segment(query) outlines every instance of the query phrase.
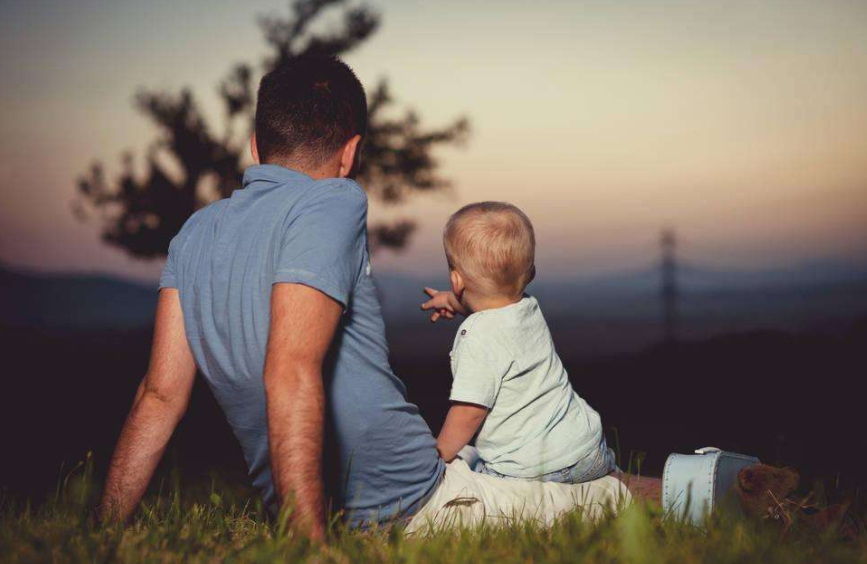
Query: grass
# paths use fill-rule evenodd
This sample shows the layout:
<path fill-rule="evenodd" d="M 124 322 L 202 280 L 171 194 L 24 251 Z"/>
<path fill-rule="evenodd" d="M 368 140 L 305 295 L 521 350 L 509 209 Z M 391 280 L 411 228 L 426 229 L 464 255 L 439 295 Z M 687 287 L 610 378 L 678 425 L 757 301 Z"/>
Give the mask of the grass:
<path fill-rule="evenodd" d="M 0 510 L 0 562 L 11 564 L 37 562 L 74 563 L 120 562 L 126 563 L 295 562 L 329 563 L 370 562 L 432 563 L 445 562 L 450 564 L 523 562 L 532 563 L 656 563 L 667 562 L 692 563 L 867 563 L 867 537 L 844 541 L 832 533 L 822 535 L 795 530 L 783 535 L 776 523 L 749 520 L 730 514 L 713 515 L 702 530 L 665 517 L 658 508 L 635 504 L 616 516 L 609 516 L 596 523 L 585 522 L 578 513 L 567 516 L 548 531 L 529 525 L 516 525 L 505 528 L 437 534 L 429 538 L 407 538 L 397 527 L 362 533 L 335 529 L 328 547 L 315 547 L 280 530 L 280 526 L 260 517 L 261 508 L 242 494 L 229 488 L 182 488 L 177 478 L 146 499 L 133 521 L 126 526 L 97 524 L 92 515 L 98 492 L 93 483 L 90 465 L 86 463 L 67 476 L 51 499 L 38 506 L 3 501 Z"/>

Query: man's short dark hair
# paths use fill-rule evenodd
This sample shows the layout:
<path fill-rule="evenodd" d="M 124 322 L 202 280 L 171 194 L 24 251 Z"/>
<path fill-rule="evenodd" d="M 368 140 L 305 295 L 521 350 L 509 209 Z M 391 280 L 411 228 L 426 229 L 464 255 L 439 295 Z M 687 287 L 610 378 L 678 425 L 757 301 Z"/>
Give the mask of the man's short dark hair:
<path fill-rule="evenodd" d="M 355 135 L 365 136 L 367 128 L 367 102 L 363 87 L 351 69 L 337 57 L 306 55 L 289 59 L 264 76 L 259 85 L 255 124 L 256 143 L 261 163 L 302 162 L 310 166 L 319 166 Z"/>

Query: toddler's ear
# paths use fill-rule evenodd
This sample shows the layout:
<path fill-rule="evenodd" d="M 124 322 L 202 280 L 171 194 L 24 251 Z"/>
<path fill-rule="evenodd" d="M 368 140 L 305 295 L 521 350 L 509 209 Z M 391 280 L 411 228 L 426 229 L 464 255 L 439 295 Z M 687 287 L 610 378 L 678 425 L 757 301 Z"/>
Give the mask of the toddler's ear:
<path fill-rule="evenodd" d="M 535 278 L 536 274 L 536 268 L 534 263 L 531 268 L 529 277 L 527 281 L 527 284 L 531 283 Z"/>
<path fill-rule="evenodd" d="M 452 288 L 452 292 L 457 296 L 461 296 L 461 295 L 465 288 L 464 280 L 458 271 L 454 269 L 450 271 L 450 280 Z"/>

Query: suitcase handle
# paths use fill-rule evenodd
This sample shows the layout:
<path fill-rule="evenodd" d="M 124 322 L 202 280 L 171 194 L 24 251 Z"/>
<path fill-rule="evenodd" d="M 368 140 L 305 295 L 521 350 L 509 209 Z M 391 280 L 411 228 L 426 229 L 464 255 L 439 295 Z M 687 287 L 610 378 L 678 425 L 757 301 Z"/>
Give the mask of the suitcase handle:
<path fill-rule="evenodd" d="M 703 455 L 704 454 L 723 452 L 719 448 L 715 447 L 702 447 L 704 448 L 697 449 L 695 450 L 695 454 Z"/>

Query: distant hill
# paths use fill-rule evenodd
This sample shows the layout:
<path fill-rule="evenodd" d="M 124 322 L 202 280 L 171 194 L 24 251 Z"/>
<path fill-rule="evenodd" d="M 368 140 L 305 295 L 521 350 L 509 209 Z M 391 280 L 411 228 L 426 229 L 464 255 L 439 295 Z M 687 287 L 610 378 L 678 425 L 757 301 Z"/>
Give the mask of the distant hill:
<path fill-rule="evenodd" d="M 703 339 L 717 334 L 764 329 L 835 331 L 845 329 L 852 320 L 867 313 L 867 268 L 833 262 L 804 264 L 789 268 L 758 270 L 715 270 L 684 264 L 679 271 L 681 337 L 688 340 Z M 659 340 L 661 315 L 659 274 L 656 269 L 648 268 L 593 277 L 546 281 L 543 273 L 528 289 L 540 302 L 557 341 L 567 342 L 585 357 L 636 350 Z M 425 327 L 424 317 L 419 311 L 423 286 L 445 287 L 446 281 L 385 274 L 377 277 L 386 317 L 392 330 L 394 345 L 404 346 L 419 338 L 415 330 L 425 329 L 425 340 L 437 342 L 433 349 L 448 345 L 454 330 Z"/>
<path fill-rule="evenodd" d="M 152 322 L 157 296 L 156 284 L 150 285 L 102 275 L 46 274 L 17 272 L 0 267 L 0 324 L 13 327 L 68 329 L 124 329 L 144 327 Z"/>
<path fill-rule="evenodd" d="M 679 272 L 682 337 L 696 340 L 717 334 L 758 329 L 835 330 L 867 311 L 867 268 L 833 262 L 805 264 L 790 268 L 758 270 L 714 270 L 684 264 Z M 589 278 L 547 280 L 542 272 L 529 289 L 539 300 L 556 336 L 590 356 L 638 349 L 658 340 L 660 315 L 659 282 L 657 270 L 648 268 Z M 151 324 L 157 296 L 156 285 L 97 275 L 35 274 L 0 268 L 0 323 L 14 327 L 77 329 L 141 328 Z M 416 341 L 433 339 L 437 351 L 453 338 L 454 325 L 431 328 L 419 310 L 423 285 L 445 287 L 445 277 L 424 278 L 377 272 L 376 277 L 393 345 L 415 347 Z"/>
<path fill-rule="evenodd" d="M 788 268 L 757 270 L 715 270 L 689 265 L 682 265 L 678 271 L 682 313 L 686 317 L 723 313 L 737 316 L 771 310 L 780 315 L 806 313 L 833 316 L 850 313 L 852 308 L 867 307 L 867 267 L 831 262 L 806 264 Z M 527 291 L 538 297 L 549 316 L 587 316 L 613 319 L 659 317 L 660 274 L 653 268 L 611 273 L 593 277 L 565 279 L 545 279 L 543 272 Z M 414 316 L 424 296 L 421 289 L 426 285 L 445 287 L 445 280 L 386 274 L 376 276 L 386 314 L 390 317 Z"/>

